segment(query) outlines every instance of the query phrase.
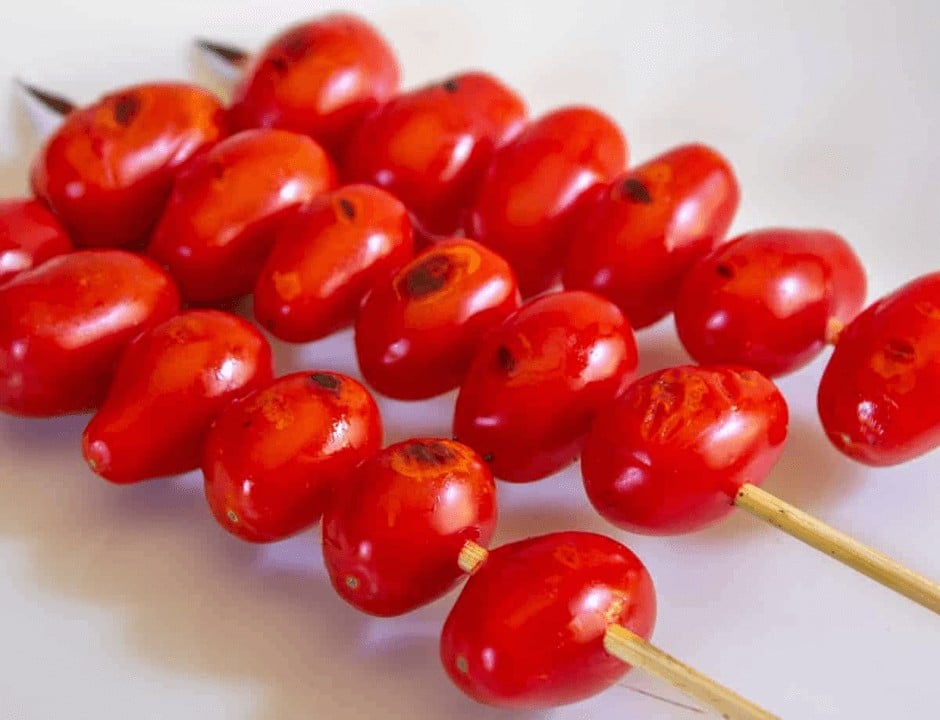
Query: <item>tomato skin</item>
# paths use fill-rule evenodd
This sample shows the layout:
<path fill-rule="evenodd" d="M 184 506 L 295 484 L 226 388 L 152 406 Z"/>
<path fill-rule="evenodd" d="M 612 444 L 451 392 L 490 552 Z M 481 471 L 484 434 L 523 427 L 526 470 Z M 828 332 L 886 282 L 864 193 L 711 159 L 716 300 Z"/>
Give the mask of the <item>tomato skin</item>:
<path fill-rule="evenodd" d="M 532 538 L 495 548 L 478 571 L 468 579 L 443 628 L 440 651 L 442 663 L 451 680 L 468 696 L 485 704 L 514 708 L 544 708 L 576 702 L 600 692 L 620 679 L 631 667 L 604 651 L 603 638 L 608 625 L 620 624 L 647 640 L 652 633 L 656 612 L 654 585 L 644 565 L 629 549 L 609 538 L 588 532 L 562 532 Z"/>
<path fill-rule="evenodd" d="M 376 284 L 364 301 L 356 319 L 355 343 L 360 370 L 369 384 L 383 394 L 397 399 L 414 400 L 432 397 L 457 387 L 469 368 L 473 355 L 484 335 L 520 306 L 520 298 L 512 270 L 504 259 L 476 242 L 460 239 L 449 239 L 432 246 L 391 277 Z"/>
<path fill-rule="evenodd" d="M 229 404 L 215 420 L 206 440 L 202 464 L 207 501 L 218 523 L 229 532 L 249 542 L 263 543 L 282 540 L 318 522 L 335 486 L 346 481 L 355 466 L 381 448 L 382 425 L 378 407 L 368 391 L 353 378 L 327 371 L 308 371 L 287 375 Z"/>
<path fill-rule="evenodd" d="M 710 251 L 724 238 L 739 203 L 739 187 L 732 168 L 720 154 L 706 146 L 694 144 L 676 147 L 634 168 L 612 181 L 607 190 L 586 201 L 568 240 L 563 279 L 565 288 L 589 290 L 608 297 L 620 307 L 635 328 L 645 328 L 669 314 L 673 309 L 682 279 L 695 262 Z"/>
<path fill-rule="evenodd" d="M 917 278 L 872 304 L 843 330 L 821 379 L 817 399 L 818 411 L 827 436 L 839 450 L 855 460 L 873 466 L 890 466 L 911 460 L 940 446 L 940 406 L 936 401 L 940 385 L 940 271 Z"/>
<path fill-rule="evenodd" d="M 206 436 L 213 421 L 229 402 L 268 383 L 272 376 L 271 349 L 264 337 L 248 322 L 236 316 L 216 310 L 196 310 L 181 313 L 140 335 L 130 343 L 121 356 L 107 397 L 84 431 L 82 442 L 84 457 L 93 471 L 113 483 L 124 484 L 186 472 L 199 468 Z"/>
<path fill-rule="evenodd" d="M 350 185 L 316 198 L 280 229 L 255 286 L 254 311 L 257 320 L 279 338 L 293 342 L 306 342 L 324 337 L 352 323 L 363 297 L 375 283 L 409 261 L 413 253 L 413 236 L 406 208 L 400 201 L 381 189 L 366 185 Z"/>
<path fill-rule="evenodd" d="M 788 407 L 776 385 L 752 369 L 728 366 L 682 366 L 654 372 L 632 383 L 619 399 L 596 415 L 581 457 L 581 470 L 588 497 L 597 511 L 615 526 L 634 532 L 659 535 L 690 532 L 711 524 L 731 512 L 737 490 L 745 483 L 760 485 L 781 455 L 787 435 Z"/>
<path fill-rule="evenodd" d="M 337 491 L 323 518 L 323 554 L 332 583 L 338 594 L 357 609 L 376 616 L 398 616 L 430 602 L 454 587 L 464 574 L 457 563 L 462 548 L 468 540 L 486 546 L 492 537 L 496 522 L 495 482 L 485 462 L 469 448 L 451 440 L 420 438 L 391 445 L 364 462 Z"/>
<path fill-rule="evenodd" d="M 676 305 L 675 322 L 682 343 L 696 361 L 705 364 L 729 363 L 749 366 L 771 377 L 794 371 L 812 360 L 824 348 L 830 319 L 848 324 L 862 308 L 866 290 L 865 271 L 851 247 L 839 236 L 828 231 L 774 228 L 749 232 L 726 243 L 701 260 L 686 276 Z"/>
<path fill-rule="evenodd" d="M 336 178 L 333 164 L 322 148 L 308 137 L 285 131 L 262 129 L 238 133 L 217 144 L 177 176 L 171 197 L 148 246 L 148 254 L 169 269 L 178 282 L 184 297 L 194 303 L 222 303 L 250 293 L 272 246 L 277 229 L 306 202 L 335 186 Z"/>
<path fill-rule="evenodd" d="M 566 244 L 579 203 L 593 187 L 608 182 L 627 165 L 627 150 L 624 136 L 611 118 L 592 108 L 573 106 L 558 109 L 534 120 L 511 141 L 495 152 L 466 221 L 466 234 L 504 256 L 514 268 L 524 298 L 547 290 L 560 279 Z"/>
<path fill-rule="evenodd" d="M 50 258 L 68 253 L 74 249 L 64 228 L 42 202 L 30 199 L 9 199 L 0 201 L 0 286 L 18 274 L 41 264 Z"/>
<path fill-rule="evenodd" d="M 32 167 L 31 180 L 34 193 L 49 205 L 67 229 L 75 245 L 81 247 L 141 247 L 158 219 L 170 194 L 175 174 L 189 160 L 225 135 L 224 110 L 216 97 L 199 87 L 181 83 L 153 83 L 124 88 L 108 95 L 88 107 L 72 112 L 46 143 Z"/>
<path fill-rule="evenodd" d="M 399 86 L 399 66 L 393 51 L 376 29 L 361 18 L 350 14 L 332 14 L 292 26 L 275 37 L 252 61 L 234 92 L 234 101 L 229 110 L 230 123 L 237 129 L 276 127 L 310 135 L 333 153 L 340 151 L 362 118 L 392 96 Z"/>
<path fill-rule="evenodd" d="M 405 203 L 428 233 L 450 235 L 456 231 L 496 148 L 516 135 L 522 128 L 526 113 L 525 105 L 517 95 L 494 77 L 480 72 L 467 72 L 447 80 L 398 95 L 366 118 L 351 138 L 341 164 L 341 174 L 346 182 L 367 182 L 386 189 Z"/>
<path fill-rule="evenodd" d="M 89 411 L 104 401 L 120 352 L 138 333 L 163 321 L 179 311 L 180 298 L 171 278 L 153 262 L 124 250 L 82 250 L 52 258 L 36 268 L 20 273 L 0 289 L 0 412 L 33 417 L 47 417 Z"/>
<path fill-rule="evenodd" d="M 495 477 L 512 482 L 529 482 L 541 479 L 576 460 L 595 413 L 625 390 L 637 367 L 637 347 L 629 324 L 614 304 L 592 293 L 572 291 L 543 296 L 529 302 L 483 339 L 458 394 L 454 419 L 454 435 L 489 460 Z"/>

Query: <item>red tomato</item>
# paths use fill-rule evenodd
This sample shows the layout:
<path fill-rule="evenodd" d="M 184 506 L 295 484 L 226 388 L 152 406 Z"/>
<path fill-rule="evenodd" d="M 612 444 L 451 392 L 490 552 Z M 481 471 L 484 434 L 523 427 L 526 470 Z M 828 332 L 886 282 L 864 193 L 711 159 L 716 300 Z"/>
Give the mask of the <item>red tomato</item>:
<path fill-rule="evenodd" d="M 682 278 L 697 260 L 714 248 L 723 239 L 738 206 L 739 190 L 732 168 L 720 154 L 703 145 L 688 145 L 675 148 L 654 158 L 613 180 L 607 192 L 598 194 L 586 202 L 568 241 L 563 280 L 566 288 L 590 290 L 608 297 L 621 308 L 636 329 L 651 325 L 672 311 Z"/>
<path fill-rule="evenodd" d="M 940 446 L 940 279 L 940 271 L 916 279 L 874 303 L 844 329 L 822 377 L 818 394 L 818 410 L 826 433 L 836 447 L 853 459 L 874 466 L 894 465 L 910 460 Z"/>
<path fill-rule="evenodd" d="M 794 371 L 812 360 L 825 345 L 830 321 L 850 322 L 863 306 L 866 289 L 865 271 L 852 249 L 840 236 L 821 230 L 768 229 L 747 233 L 721 246 L 698 263 L 686 276 L 675 308 L 675 323 L 684 347 L 697 362 L 706 364 L 727 363 L 749 366 L 771 377 Z"/>
<path fill-rule="evenodd" d="M 216 519 L 227 531 L 250 542 L 271 542 L 288 537 L 318 522 L 335 486 L 346 481 L 354 467 L 381 448 L 382 426 L 378 408 L 367 390 L 352 378 L 333 372 L 314 371 L 296 373 L 277 379 L 263 388 L 229 404 L 215 420 L 206 440 L 202 463 L 207 501 Z"/>
<path fill-rule="evenodd" d="M 580 202 L 592 188 L 609 181 L 625 168 L 627 160 L 626 141 L 616 124 L 606 115 L 588 107 L 566 107 L 547 114 L 532 122 L 514 139 L 496 152 L 484 178 L 466 223 L 467 234 L 504 256 L 512 264 L 524 297 L 547 290 L 560 279 L 566 244 Z"/>
<path fill-rule="evenodd" d="M 753 370 L 743 368 L 682 366 L 659 371 L 635 381 L 615 403 L 598 413 L 586 441 L 580 463 L 588 498 L 600 514 L 618 527 L 645 534 L 673 534 L 693 531 L 712 523 L 731 511 L 737 490 L 745 483 L 760 485 L 781 454 L 787 434 L 788 412 L 786 401 L 772 382 Z"/>
<path fill-rule="evenodd" d="M 377 280 L 386 277 L 413 256 L 413 238 L 406 208 L 394 197 L 382 190 L 368 185 L 350 185 L 316 199 L 283 227 L 259 276 L 255 289 L 254 310 L 257 320 L 279 338 L 294 342 L 305 342 L 324 337 L 352 323 L 363 297 Z"/>
<path fill-rule="evenodd" d="M 0 285 L 11 279 L 19 273 L 41 264 L 49 258 L 67 253 L 74 248 L 64 229 L 52 213 L 40 201 L 25 199 L 0 200 Z"/>
<path fill-rule="evenodd" d="M 353 135 L 345 153 L 342 169 L 346 181 L 369 182 L 388 190 L 402 200 L 431 234 L 451 234 L 458 228 L 462 215 L 472 198 L 496 147 L 521 131 L 526 111 L 523 101 L 511 90 L 486 73 L 471 72 L 397 96 L 366 118 Z"/>
<path fill-rule="evenodd" d="M 179 310 L 179 295 L 169 276 L 149 260 L 121 250 L 87 250 L 56 257 L 31 270 L 19 274 L 0 289 L 0 411 L 19 415 L 44 417 L 88 411 L 100 404 L 107 392 L 120 353 L 130 341 L 143 330 L 163 322 Z"/>
<path fill-rule="evenodd" d="M 83 433 L 83 454 L 91 469 L 112 483 L 125 484 L 184 472 L 199 468 L 206 436 L 213 421 L 229 402 L 268 383 L 272 376 L 271 349 L 264 337 L 248 322 L 236 316 L 213 310 L 183 312 L 137 337 L 122 354 L 107 398 Z"/>
<path fill-rule="evenodd" d="M 311 135 L 334 153 L 343 147 L 349 135 L 362 118 L 398 91 L 399 67 L 393 52 L 383 37 L 363 19 L 349 14 L 333 14 L 295 25 L 275 37 L 253 60 L 234 93 L 234 101 L 230 109 L 230 120 L 235 128 L 277 127 Z"/>
<path fill-rule="evenodd" d="M 511 268 L 501 257 L 477 243 L 469 240 L 453 239 L 439 242 L 421 254 L 392 277 L 375 285 L 364 301 L 357 317 L 355 340 L 359 366 L 365 379 L 377 390 L 390 397 L 413 400 L 431 397 L 457 387 L 466 373 L 474 353 L 484 335 L 519 307 L 519 295 Z"/>
<path fill-rule="evenodd" d="M 108 95 L 89 107 L 72 112 L 48 141 L 33 166 L 31 179 L 34 192 L 52 208 L 77 246 L 142 246 L 161 213 L 169 196 L 175 174 L 184 163 L 224 135 L 224 111 L 216 98 L 202 88 L 180 83 L 154 83 L 126 88 Z"/>
<path fill-rule="evenodd" d="M 280 130 L 250 130 L 229 137 L 195 161 L 177 177 L 169 203 L 155 230 L 148 249 L 149 254 L 167 267 L 178 282 L 184 297 L 197 303 L 219 303 L 250 293 L 272 245 L 276 229 L 304 203 L 335 185 L 335 170 L 326 153 L 308 137 Z"/>
<path fill-rule="evenodd" d="M 637 366 L 637 349 L 630 326 L 614 304 L 589 292 L 572 291 L 543 296 L 529 302 L 483 339 L 464 380 L 457 399 L 453 433 L 489 461 L 496 477 L 513 482 L 536 481 L 575 461 L 595 413 L 620 394 L 632 378 Z"/>
<path fill-rule="evenodd" d="M 478 571 L 470 577 L 446 621 L 441 638 L 441 660 L 448 675 L 463 692 L 481 703 L 512 708 L 542 708 L 576 702 L 598 693 L 618 681 L 630 667 L 604 650 L 603 637 L 609 625 L 620 624 L 646 640 L 652 634 L 657 609 L 653 582 L 641 561 L 628 548 L 609 538 L 588 532 L 563 532 L 536 537 L 495 548 Z"/>
<path fill-rule="evenodd" d="M 484 545 L 490 541 L 496 522 L 495 482 L 484 461 L 468 447 L 449 440 L 413 439 L 390 446 L 362 464 L 337 491 L 335 500 L 325 511 L 323 521 L 323 555 L 333 585 L 342 598 L 361 611 L 378 616 L 391 616 L 406 613 L 443 595 L 455 585 L 463 574 L 457 562 L 462 548 L 468 540 Z"/>

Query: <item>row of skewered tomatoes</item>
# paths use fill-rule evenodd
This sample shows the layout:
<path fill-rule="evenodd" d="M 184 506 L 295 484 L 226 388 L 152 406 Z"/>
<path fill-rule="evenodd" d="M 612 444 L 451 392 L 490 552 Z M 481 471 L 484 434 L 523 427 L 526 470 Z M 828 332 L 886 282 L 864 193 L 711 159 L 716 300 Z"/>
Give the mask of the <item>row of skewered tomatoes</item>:
<path fill-rule="evenodd" d="M 787 404 L 770 379 L 808 363 L 828 342 L 836 345 L 818 390 L 824 431 L 841 451 L 869 465 L 893 465 L 940 445 L 940 272 L 920 277 L 864 309 L 865 271 L 842 237 L 820 230 L 762 229 L 722 243 L 740 199 L 729 162 L 705 145 L 682 145 L 627 171 L 627 142 L 612 120 L 591 107 L 566 107 L 529 121 L 519 96 L 489 74 L 472 72 L 399 93 L 397 61 L 383 38 L 363 20 L 341 14 L 298 25 L 279 36 L 251 61 L 228 109 L 199 87 L 164 83 L 126 88 L 69 114 L 32 166 L 33 199 L 0 203 L 0 410 L 38 418 L 97 409 L 83 436 L 84 456 L 95 473 L 120 484 L 202 468 L 211 511 L 226 530 L 253 543 L 280 540 L 322 521 L 324 559 L 337 592 L 356 607 L 379 616 L 404 613 L 449 591 L 467 571 L 457 560 L 468 544 L 486 547 L 496 523 L 495 477 L 509 482 L 535 482 L 580 459 L 587 496 L 602 515 L 620 528 L 649 533 L 690 532 L 724 516 L 741 484 L 760 484 L 784 448 Z M 656 615 L 652 584 L 640 561 L 621 544 L 597 535 L 569 531 L 497 547 L 472 573 L 444 628 L 441 654 L 450 677 L 472 697 L 495 704 L 539 706 L 578 700 L 614 682 L 626 667 L 604 651 L 599 638 L 612 622 L 648 638 Z M 382 449 L 382 422 L 371 394 L 358 380 L 324 369 L 273 378 L 271 346 L 251 322 L 218 308 L 250 292 L 257 322 L 289 343 L 316 340 L 354 323 L 359 370 L 373 389 L 399 399 L 425 399 L 458 387 L 452 439 L 417 438 Z M 673 313 L 682 343 L 701 365 L 670 368 L 636 380 L 637 350 L 633 332 Z"/>

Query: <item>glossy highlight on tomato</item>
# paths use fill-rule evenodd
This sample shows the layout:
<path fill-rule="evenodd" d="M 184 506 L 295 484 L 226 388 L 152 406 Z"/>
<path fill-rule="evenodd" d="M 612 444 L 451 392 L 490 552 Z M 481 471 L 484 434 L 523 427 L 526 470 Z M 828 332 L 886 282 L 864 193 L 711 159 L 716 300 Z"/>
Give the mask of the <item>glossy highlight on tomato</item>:
<path fill-rule="evenodd" d="M 0 201 L 0 286 L 20 273 L 39 265 L 50 258 L 70 252 L 74 248 L 64 228 L 42 202 L 30 199 L 9 199 Z"/>

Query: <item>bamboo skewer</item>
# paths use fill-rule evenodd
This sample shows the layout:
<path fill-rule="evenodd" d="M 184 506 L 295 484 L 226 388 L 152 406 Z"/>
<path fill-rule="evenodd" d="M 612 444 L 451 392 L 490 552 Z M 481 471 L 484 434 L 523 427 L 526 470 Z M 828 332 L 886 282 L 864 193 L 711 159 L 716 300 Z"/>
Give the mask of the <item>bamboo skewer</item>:
<path fill-rule="evenodd" d="M 200 38 L 195 41 L 198 48 L 203 51 L 208 53 L 224 63 L 239 68 L 243 67 L 246 63 L 249 57 L 249 53 L 241 48 L 205 39 Z"/>

